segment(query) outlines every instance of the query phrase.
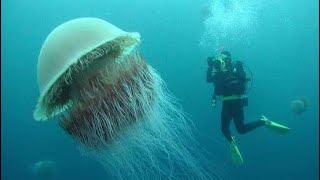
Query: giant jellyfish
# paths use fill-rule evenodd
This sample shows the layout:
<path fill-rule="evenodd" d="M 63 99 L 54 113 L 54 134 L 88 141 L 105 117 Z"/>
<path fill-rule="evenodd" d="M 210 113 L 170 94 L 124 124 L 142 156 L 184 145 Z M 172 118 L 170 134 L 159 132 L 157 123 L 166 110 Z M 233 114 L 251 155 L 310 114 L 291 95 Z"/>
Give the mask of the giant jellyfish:
<path fill-rule="evenodd" d="M 155 69 L 148 65 L 138 49 L 140 42 L 140 34 L 136 32 L 127 32 L 102 19 L 88 17 L 71 20 L 56 27 L 47 37 L 42 47 L 38 60 L 37 71 L 40 96 L 33 117 L 38 121 L 47 121 L 55 116 L 59 117 L 59 126 L 78 143 L 80 152 L 100 162 L 115 179 L 212 179 L 216 178 L 210 167 L 204 165 L 200 157 L 199 150 L 194 139 L 192 123 L 187 117 L 175 98 L 168 90 L 165 83 Z"/>
<path fill-rule="evenodd" d="M 291 109 L 294 113 L 299 115 L 306 111 L 308 107 L 308 102 L 306 98 L 304 97 L 299 97 L 301 98 L 297 98 L 291 102 Z"/>
<path fill-rule="evenodd" d="M 49 179 L 54 178 L 54 176 L 56 172 L 56 163 L 52 161 L 46 160 L 42 160 L 44 161 L 39 161 L 35 163 L 32 167 L 32 172 L 39 177 L 45 179 Z"/>

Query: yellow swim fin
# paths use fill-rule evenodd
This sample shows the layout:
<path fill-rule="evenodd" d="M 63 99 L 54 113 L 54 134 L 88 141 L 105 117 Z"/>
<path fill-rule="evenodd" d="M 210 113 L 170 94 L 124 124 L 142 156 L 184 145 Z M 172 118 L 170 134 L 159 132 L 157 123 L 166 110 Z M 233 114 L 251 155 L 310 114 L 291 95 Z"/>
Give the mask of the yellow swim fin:
<path fill-rule="evenodd" d="M 239 150 L 236 144 L 235 139 L 236 138 L 232 137 L 232 142 L 230 142 L 230 149 L 232 157 L 232 159 L 235 165 L 241 165 L 243 163 L 243 159 Z"/>
<path fill-rule="evenodd" d="M 264 116 L 262 114 L 261 120 L 265 122 L 265 126 L 274 131 L 278 133 L 279 133 L 283 134 L 289 132 L 290 130 L 291 129 L 285 126 L 274 122 L 270 120 Z"/>

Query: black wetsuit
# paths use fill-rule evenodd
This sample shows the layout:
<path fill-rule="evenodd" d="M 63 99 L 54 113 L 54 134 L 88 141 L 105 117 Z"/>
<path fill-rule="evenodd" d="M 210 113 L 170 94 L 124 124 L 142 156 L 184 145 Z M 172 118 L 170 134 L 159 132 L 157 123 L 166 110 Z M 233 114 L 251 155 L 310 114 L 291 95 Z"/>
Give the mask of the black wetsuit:
<path fill-rule="evenodd" d="M 214 91 L 213 98 L 216 98 L 216 96 L 222 96 L 243 95 L 245 92 L 246 75 L 241 62 L 237 61 L 227 65 L 227 71 L 220 71 L 212 73 L 214 66 L 209 66 L 207 70 L 207 82 L 209 83 L 214 82 Z M 229 142 L 233 141 L 232 140 L 231 133 L 229 128 L 231 120 L 233 119 L 237 130 L 239 134 L 244 134 L 260 126 L 264 125 L 264 122 L 260 120 L 244 124 L 244 114 L 243 107 L 247 105 L 247 99 L 237 99 L 235 100 L 227 100 L 223 101 L 221 116 L 221 128 L 222 132 Z"/>

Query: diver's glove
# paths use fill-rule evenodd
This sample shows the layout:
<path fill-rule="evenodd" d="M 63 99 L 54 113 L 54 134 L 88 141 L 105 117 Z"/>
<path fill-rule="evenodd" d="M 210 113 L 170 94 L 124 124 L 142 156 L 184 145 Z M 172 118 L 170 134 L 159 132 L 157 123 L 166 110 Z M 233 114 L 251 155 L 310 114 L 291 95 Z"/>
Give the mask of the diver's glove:
<path fill-rule="evenodd" d="M 216 96 L 213 96 L 212 99 L 212 107 L 215 107 L 216 106 L 216 102 L 217 102 Z"/>

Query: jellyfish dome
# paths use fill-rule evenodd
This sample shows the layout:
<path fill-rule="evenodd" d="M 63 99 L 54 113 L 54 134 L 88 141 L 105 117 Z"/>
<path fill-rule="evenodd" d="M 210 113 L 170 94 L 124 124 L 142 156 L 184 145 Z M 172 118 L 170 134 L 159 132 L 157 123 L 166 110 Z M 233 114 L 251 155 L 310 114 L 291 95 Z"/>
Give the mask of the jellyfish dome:
<path fill-rule="evenodd" d="M 72 20 L 64 23 L 55 28 L 48 36 L 43 45 L 38 60 L 37 71 L 40 96 L 33 117 L 38 121 L 47 121 L 58 114 L 59 124 L 65 132 L 71 136 L 78 143 L 80 152 L 99 161 L 116 179 L 150 179 L 156 177 L 160 179 L 166 178 L 199 179 L 213 179 L 210 168 L 201 164 L 196 155 L 199 150 L 195 148 L 197 144 L 194 140 L 191 123 L 174 97 L 167 89 L 165 83 L 155 69 L 148 65 L 139 51 L 140 35 L 136 32 L 127 32 L 102 19 L 87 17 Z"/>
<path fill-rule="evenodd" d="M 305 112 L 308 106 L 308 104 L 306 98 L 302 97 L 297 99 L 296 99 L 291 102 L 291 108 L 293 112 L 297 114 L 301 114 L 301 113 Z"/>
<path fill-rule="evenodd" d="M 67 22 L 59 26 L 52 31 L 47 38 L 44 43 L 41 50 L 38 61 L 37 70 L 38 81 L 40 92 L 40 96 L 34 116 L 36 120 L 45 120 L 63 111 L 71 102 L 71 94 L 68 94 L 69 90 L 65 89 L 71 87 L 71 80 L 78 68 L 84 69 L 89 62 L 97 59 L 107 53 L 115 58 L 119 58 L 129 52 L 139 43 L 140 39 L 139 33 L 128 33 L 107 22 L 97 18 L 79 18 Z"/>
<path fill-rule="evenodd" d="M 46 160 L 42 161 L 39 161 L 34 164 L 32 168 L 33 173 L 38 176 L 41 177 L 45 178 L 49 178 L 53 176 L 56 172 L 56 163 L 52 161 Z"/>

